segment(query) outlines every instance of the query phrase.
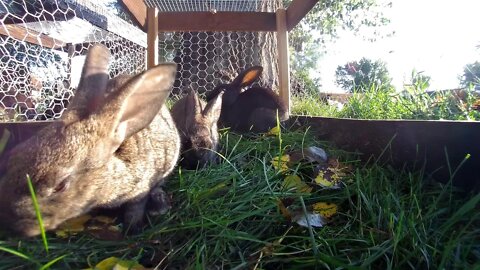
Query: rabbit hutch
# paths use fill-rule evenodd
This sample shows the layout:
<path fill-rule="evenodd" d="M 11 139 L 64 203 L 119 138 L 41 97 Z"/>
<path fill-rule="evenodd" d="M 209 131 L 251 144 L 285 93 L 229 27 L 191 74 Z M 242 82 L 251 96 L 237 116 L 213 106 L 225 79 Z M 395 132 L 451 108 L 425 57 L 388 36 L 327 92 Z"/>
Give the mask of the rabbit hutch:
<path fill-rule="evenodd" d="M 290 106 L 290 84 L 288 34 L 316 4 L 319 0 L 295 0 L 291 1 L 255 0 L 120 0 L 107 7 L 90 0 L 12 0 L 0 2 L 0 118 L 0 134 L 7 130 L 11 133 L 7 148 L 28 138 L 47 123 L 60 117 L 67 107 L 69 100 L 75 93 L 87 49 L 94 43 L 101 43 L 107 46 L 113 56 L 110 65 L 110 76 L 136 73 L 162 62 L 176 62 L 178 67 L 172 95 L 180 95 L 190 86 L 202 94 L 212 90 L 218 84 L 231 79 L 241 70 L 252 65 L 262 65 L 264 70 L 259 84 L 276 90 L 284 102 Z M 365 160 L 373 156 L 401 166 L 406 163 L 425 163 L 427 170 L 439 174 L 449 174 L 448 162 L 456 167 L 469 153 L 469 158 L 455 176 L 462 185 L 478 186 L 480 175 L 474 171 L 476 165 L 480 164 L 480 124 L 471 122 L 362 120 L 328 118 L 291 115 L 288 125 L 303 127 L 311 126 L 319 138 L 334 142 L 339 148 L 362 153 Z"/>

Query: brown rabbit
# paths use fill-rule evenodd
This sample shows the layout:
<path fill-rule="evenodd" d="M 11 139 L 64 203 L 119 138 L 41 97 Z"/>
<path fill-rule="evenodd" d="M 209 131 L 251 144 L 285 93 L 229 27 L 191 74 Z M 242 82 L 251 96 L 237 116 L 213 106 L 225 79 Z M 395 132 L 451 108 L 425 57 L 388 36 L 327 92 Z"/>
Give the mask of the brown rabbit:
<path fill-rule="evenodd" d="M 260 76 L 263 69 L 261 66 L 255 66 L 241 72 L 230 84 L 222 84 L 217 87 L 207 95 L 207 102 L 217 96 L 220 92 L 224 91 L 220 122 L 221 126 L 230 127 L 232 130 L 240 132 L 265 132 L 276 126 L 277 116 L 277 111 L 279 120 L 283 121 L 287 120 L 289 116 L 287 107 L 277 94 L 270 89 L 261 87 L 252 87 L 242 92 L 242 88 L 250 85 Z"/>
<path fill-rule="evenodd" d="M 164 103 L 171 90 L 174 81 L 176 68 L 175 64 L 162 64 L 131 78 L 123 76 L 109 82 L 107 69 L 109 58 L 108 49 L 101 45 L 95 45 L 88 52 L 79 87 L 68 109 L 59 121 L 53 122 L 41 130 L 37 134 L 16 146 L 4 155 L 0 168 L 0 224 L 22 235 L 33 236 L 40 232 L 25 175 L 29 175 L 34 186 L 45 228 L 49 230 L 54 229 L 65 220 L 85 213 L 95 207 L 110 207 L 125 206 L 125 220 L 126 226 L 136 230 L 142 224 L 145 206 L 151 188 L 158 185 L 173 169 L 178 159 L 180 147 L 180 139 L 172 118 Z"/>
<path fill-rule="evenodd" d="M 209 163 L 215 163 L 217 160 L 217 154 L 214 152 L 217 150 L 219 137 L 217 127 L 217 123 L 220 116 L 222 103 L 222 92 L 207 103 L 199 98 L 197 94 L 191 89 L 187 95 L 175 103 L 171 111 L 174 120 L 180 133 L 182 148 L 182 158 L 180 163 L 182 167 L 189 169 L 194 169 L 198 166 L 203 167 Z"/>

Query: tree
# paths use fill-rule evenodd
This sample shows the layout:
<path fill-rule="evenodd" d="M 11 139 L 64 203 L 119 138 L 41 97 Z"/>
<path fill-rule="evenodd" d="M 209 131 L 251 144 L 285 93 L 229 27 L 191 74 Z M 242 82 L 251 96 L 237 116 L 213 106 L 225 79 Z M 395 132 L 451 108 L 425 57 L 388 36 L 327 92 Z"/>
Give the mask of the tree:
<path fill-rule="evenodd" d="M 461 85 L 465 87 L 472 85 L 476 88 L 474 89 L 480 89 L 480 62 L 476 61 L 476 62 L 469 64 L 465 66 L 463 71 L 463 75 L 460 80 L 461 80 Z"/>
<path fill-rule="evenodd" d="M 364 92 L 372 86 L 375 86 L 382 89 L 391 89 L 391 80 L 385 63 L 379 60 L 374 61 L 364 58 L 358 61 L 349 62 L 342 66 L 338 66 L 335 74 L 336 78 L 336 84 L 350 92 L 357 91 Z"/>
<path fill-rule="evenodd" d="M 325 0 L 318 2 L 297 27 L 292 30 L 289 35 L 291 66 L 291 73 L 294 79 L 304 79 L 311 82 L 310 85 L 318 88 L 320 86 L 317 82 L 318 78 L 311 78 L 311 74 L 315 74 L 315 72 L 309 72 L 317 70 L 316 64 L 318 60 L 325 51 L 327 41 L 334 41 L 339 31 L 344 30 L 352 31 L 359 34 L 361 28 L 368 27 L 372 30 L 370 35 L 363 37 L 369 40 L 373 40 L 384 35 L 380 33 L 381 27 L 387 25 L 390 21 L 382 14 L 382 9 L 391 7 L 391 2 L 386 2 L 383 0 L 371 0 L 367 1 L 349 0 Z M 311 92 L 306 89 L 299 90 L 293 89 L 298 92 Z M 292 1 L 286 0 L 284 2 L 285 6 Z"/>

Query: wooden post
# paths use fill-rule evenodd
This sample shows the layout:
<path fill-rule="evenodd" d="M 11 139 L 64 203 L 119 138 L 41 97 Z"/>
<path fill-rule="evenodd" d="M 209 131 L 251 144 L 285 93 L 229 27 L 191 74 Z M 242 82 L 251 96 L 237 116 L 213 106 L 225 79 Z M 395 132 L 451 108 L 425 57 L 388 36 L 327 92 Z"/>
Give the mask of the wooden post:
<path fill-rule="evenodd" d="M 290 78 L 289 55 L 288 36 L 286 14 L 286 9 L 278 9 L 276 12 L 277 38 L 278 61 L 279 75 L 279 86 L 280 98 L 284 101 L 288 108 L 288 112 L 290 113 L 291 104 L 290 103 Z"/>
<path fill-rule="evenodd" d="M 158 51 L 158 45 L 159 41 L 158 34 L 158 15 L 159 13 L 157 8 L 148 8 L 147 11 L 147 69 L 151 68 L 157 65 L 159 56 Z"/>

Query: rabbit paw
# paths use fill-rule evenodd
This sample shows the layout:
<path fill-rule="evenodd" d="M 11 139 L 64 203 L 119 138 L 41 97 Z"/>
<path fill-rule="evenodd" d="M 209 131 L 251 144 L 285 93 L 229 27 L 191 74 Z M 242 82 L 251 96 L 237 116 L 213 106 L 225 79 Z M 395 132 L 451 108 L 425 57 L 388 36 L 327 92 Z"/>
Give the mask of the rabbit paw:
<path fill-rule="evenodd" d="M 144 226 L 144 218 L 146 205 L 148 197 L 147 196 L 137 201 L 133 201 L 126 204 L 124 212 L 124 230 L 126 234 L 137 234 L 141 232 Z"/>
<path fill-rule="evenodd" d="M 153 188 L 150 192 L 150 196 L 147 207 L 148 214 L 151 216 L 156 216 L 165 214 L 169 210 L 171 209 L 171 203 L 169 195 L 164 191 L 162 187 L 158 186 Z"/>

